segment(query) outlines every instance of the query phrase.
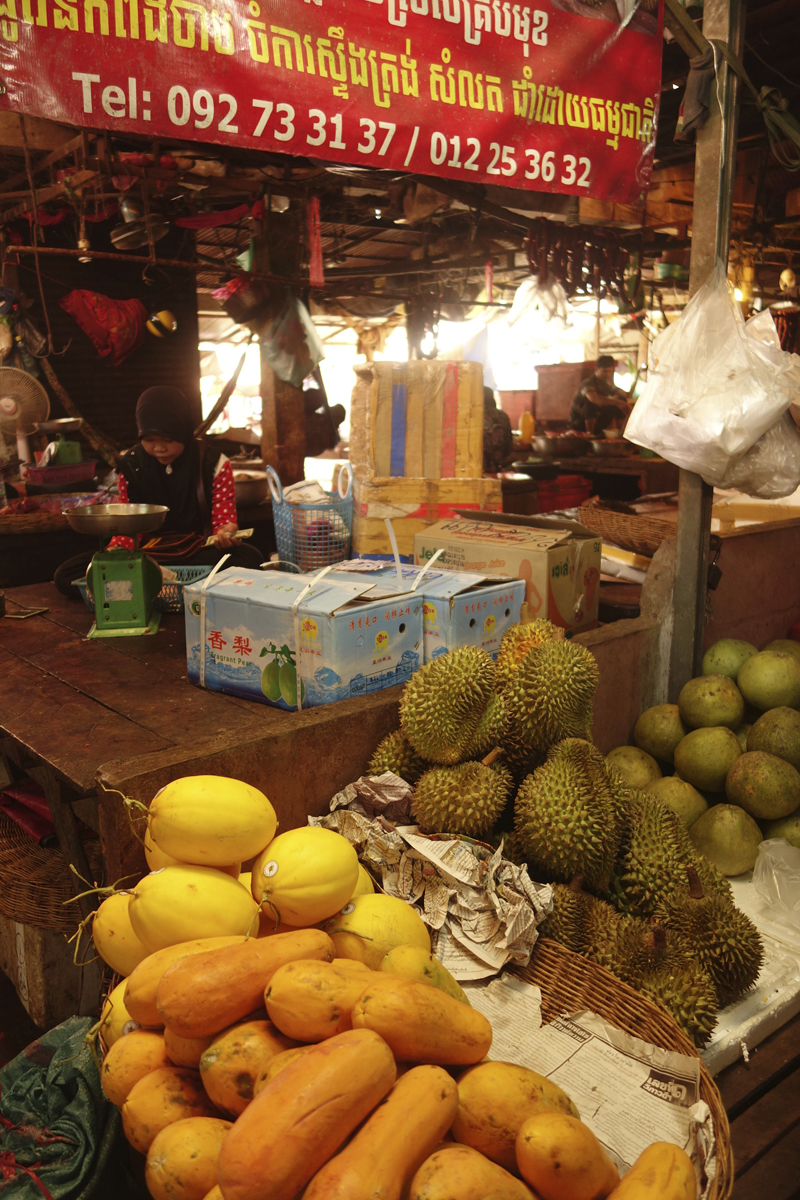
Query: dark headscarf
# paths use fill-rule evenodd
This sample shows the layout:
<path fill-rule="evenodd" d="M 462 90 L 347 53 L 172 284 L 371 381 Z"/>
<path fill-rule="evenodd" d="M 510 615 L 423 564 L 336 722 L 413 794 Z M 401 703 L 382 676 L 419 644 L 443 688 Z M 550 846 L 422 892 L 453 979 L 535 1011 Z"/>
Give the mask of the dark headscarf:
<path fill-rule="evenodd" d="M 149 436 L 159 436 L 180 442 L 186 447 L 193 441 L 193 433 L 196 422 L 189 402 L 179 389 L 169 386 L 154 386 L 144 391 L 139 397 L 136 407 L 136 417 L 139 439 Z"/>
<path fill-rule="evenodd" d="M 195 416 L 188 401 L 178 389 L 167 386 L 154 386 L 142 393 L 135 408 L 139 437 L 158 436 L 181 442 L 185 449 L 168 468 L 162 465 L 139 444 L 122 457 L 120 468 L 127 481 L 129 502 L 165 505 L 169 510 L 161 532 L 204 532 L 204 516 L 199 502 L 197 484 L 201 469 L 199 444 L 194 438 Z M 207 505 L 210 506 L 214 471 L 220 452 L 207 445 L 203 454 L 202 473 Z"/>

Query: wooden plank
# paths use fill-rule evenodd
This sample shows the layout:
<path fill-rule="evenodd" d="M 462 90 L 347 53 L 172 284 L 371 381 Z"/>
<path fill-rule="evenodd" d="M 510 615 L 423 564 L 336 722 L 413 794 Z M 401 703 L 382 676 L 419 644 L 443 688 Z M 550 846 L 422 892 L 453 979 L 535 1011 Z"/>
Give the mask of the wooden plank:
<path fill-rule="evenodd" d="M 734 1153 L 736 1176 L 742 1175 L 787 1135 L 800 1126 L 800 1068 L 779 1083 L 731 1123 L 731 1137 Z"/>
<path fill-rule="evenodd" d="M 787 1134 L 749 1170 L 736 1177 L 731 1200 L 797 1200 L 800 1195 L 800 1138 L 795 1130 Z"/>
<path fill-rule="evenodd" d="M 720 1073 L 716 1081 L 730 1120 L 734 1120 L 780 1081 L 800 1068 L 800 1013 L 750 1052 L 750 1063 L 737 1062 Z"/>
<path fill-rule="evenodd" d="M 27 621 L 16 627 L 5 621 L 0 629 L 0 645 L 21 659 L 146 730 L 166 736 L 170 744 L 177 745 L 237 730 L 261 728 L 269 718 L 269 710 L 262 712 L 252 706 L 246 710 L 224 703 L 224 697 L 196 688 L 161 670 L 156 662 L 145 663 L 115 652 L 108 645 L 124 639 L 106 639 L 88 640 L 50 621 Z M 117 755 L 112 745 L 98 763 Z"/>
<path fill-rule="evenodd" d="M 83 695 L 46 672 L 21 660 L 6 649 L 0 648 L 0 719 L 3 731 L 31 753 L 47 762 L 60 775 L 82 794 L 93 790 L 98 765 L 112 758 L 130 758 L 167 748 L 174 742 L 140 726 Z"/>

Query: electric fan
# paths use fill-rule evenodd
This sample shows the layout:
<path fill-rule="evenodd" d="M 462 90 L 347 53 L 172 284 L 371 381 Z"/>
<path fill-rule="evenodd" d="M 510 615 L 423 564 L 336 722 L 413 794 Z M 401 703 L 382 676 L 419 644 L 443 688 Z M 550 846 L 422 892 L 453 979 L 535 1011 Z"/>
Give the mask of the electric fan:
<path fill-rule="evenodd" d="M 0 434 L 5 438 L 16 438 L 18 456 L 21 462 L 30 463 L 32 459 L 27 436 L 34 432 L 36 424 L 47 420 L 50 410 L 48 396 L 43 386 L 30 374 L 17 368 L 0 368 Z"/>

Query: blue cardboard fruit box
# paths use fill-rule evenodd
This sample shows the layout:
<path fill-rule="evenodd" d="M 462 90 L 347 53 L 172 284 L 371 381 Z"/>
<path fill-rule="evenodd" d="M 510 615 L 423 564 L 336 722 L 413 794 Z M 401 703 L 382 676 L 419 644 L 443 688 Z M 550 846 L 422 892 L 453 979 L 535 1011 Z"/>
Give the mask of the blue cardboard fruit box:
<path fill-rule="evenodd" d="M 329 579 L 372 580 L 375 588 L 369 595 L 380 596 L 409 594 L 421 595 L 423 603 L 423 629 L 424 663 L 461 646 L 479 646 L 496 658 L 503 633 L 520 619 L 521 606 L 525 596 L 525 581 L 513 577 L 501 580 L 483 574 L 437 569 L 435 565 L 423 571 L 422 567 L 401 564 L 399 580 L 395 565 L 380 564 L 372 560 L 359 559 L 342 564 L 331 571 Z"/>
<path fill-rule="evenodd" d="M 219 572 L 204 588 L 204 582 L 184 588 L 188 680 L 196 685 L 289 710 L 298 708 L 298 675 L 301 707 L 319 706 L 406 682 L 422 663 L 422 597 L 403 595 L 390 601 L 369 595 L 373 587 L 368 581 L 334 581 L 328 576 L 318 579 L 284 572 L 228 569 Z"/>

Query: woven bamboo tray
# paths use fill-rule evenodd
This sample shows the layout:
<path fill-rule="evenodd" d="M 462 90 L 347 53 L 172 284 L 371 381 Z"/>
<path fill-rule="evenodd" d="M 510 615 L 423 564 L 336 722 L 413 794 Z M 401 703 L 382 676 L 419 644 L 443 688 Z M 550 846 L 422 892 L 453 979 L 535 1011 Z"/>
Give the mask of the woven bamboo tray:
<path fill-rule="evenodd" d="M 72 875 L 60 849 L 47 849 L 38 845 L 5 813 L 0 812 L 0 913 L 19 923 L 70 934 L 74 932 L 81 919 L 78 903 L 65 904 L 74 894 Z M 99 841 L 88 841 L 85 847 L 95 883 L 101 881 L 102 867 L 102 854 Z"/>
<path fill-rule="evenodd" d="M 662 1048 L 698 1058 L 696 1049 L 668 1014 L 603 968 L 551 940 L 541 938 L 537 941 L 529 966 L 513 969 L 517 975 L 542 989 L 542 1019 L 547 1024 L 560 1015 L 587 1008 L 628 1033 Z M 700 1094 L 712 1113 L 716 1145 L 717 1172 L 709 1190 L 709 1200 L 729 1200 L 733 1186 L 734 1171 L 728 1119 L 717 1087 L 701 1061 L 700 1066 Z"/>
<path fill-rule="evenodd" d="M 66 531 L 69 527 L 64 512 L 53 512 L 13 513 L 0 516 L 0 534 L 32 534 L 48 532 Z"/>
<path fill-rule="evenodd" d="M 580 521 L 592 532 L 620 548 L 650 557 L 654 554 L 663 541 L 676 536 L 676 526 L 674 522 L 635 514 L 620 513 L 603 505 L 602 501 L 593 500 L 581 506 L 579 513 Z"/>

